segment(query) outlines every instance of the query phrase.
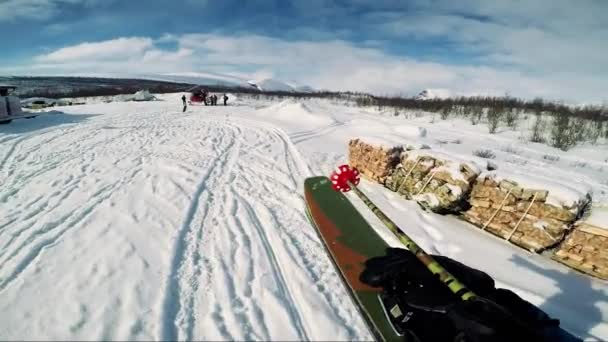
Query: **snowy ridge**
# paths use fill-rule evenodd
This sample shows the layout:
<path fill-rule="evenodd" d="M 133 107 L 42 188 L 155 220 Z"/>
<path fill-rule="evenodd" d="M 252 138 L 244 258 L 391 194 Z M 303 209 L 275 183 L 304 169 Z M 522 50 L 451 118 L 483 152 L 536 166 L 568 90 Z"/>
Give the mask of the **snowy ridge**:
<path fill-rule="evenodd" d="M 139 78 L 152 80 L 185 83 L 200 85 L 238 87 L 250 88 L 251 86 L 244 80 L 233 76 L 214 73 L 196 72 L 185 72 L 181 73 L 161 74 L 156 74 L 134 75 L 134 77 Z"/>

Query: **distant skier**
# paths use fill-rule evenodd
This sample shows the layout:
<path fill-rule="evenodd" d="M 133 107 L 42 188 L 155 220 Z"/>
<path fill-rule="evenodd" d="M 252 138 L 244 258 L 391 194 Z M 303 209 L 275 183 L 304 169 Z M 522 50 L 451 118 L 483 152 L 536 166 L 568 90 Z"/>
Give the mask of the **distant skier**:
<path fill-rule="evenodd" d="M 183 112 L 186 112 L 187 108 L 187 104 L 186 97 L 184 94 L 181 99 L 182 99 L 183 105 Z"/>
<path fill-rule="evenodd" d="M 208 94 L 206 90 L 201 90 L 201 96 L 203 100 L 204 105 L 207 106 L 208 104 Z"/>
<path fill-rule="evenodd" d="M 223 98 L 223 102 L 225 107 L 227 104 L 228 97 L 226 93 L 224 93 Z"/>

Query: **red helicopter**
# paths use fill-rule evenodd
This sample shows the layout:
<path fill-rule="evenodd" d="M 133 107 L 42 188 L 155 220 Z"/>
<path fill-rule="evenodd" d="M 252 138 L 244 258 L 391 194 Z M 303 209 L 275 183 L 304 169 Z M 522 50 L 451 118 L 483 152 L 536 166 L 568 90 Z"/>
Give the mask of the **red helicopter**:
<path fill-rule="evenodd" d="M 208 93 L 208 91 L 199 86 L 196 86 L 188 90 L 190 93 L 190 97 L 188 101 L 189 106 L 190 105 L 207 105 Z"/>

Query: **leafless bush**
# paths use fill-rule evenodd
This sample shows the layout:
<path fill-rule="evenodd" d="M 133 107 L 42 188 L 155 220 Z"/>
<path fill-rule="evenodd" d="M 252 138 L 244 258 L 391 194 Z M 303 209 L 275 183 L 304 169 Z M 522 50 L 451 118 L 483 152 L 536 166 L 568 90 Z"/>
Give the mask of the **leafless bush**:
<path fill-rule="evenodd" d="M 588 165 L 588 163 L 584 161 L 574 161 L 569 165 L 578 168 L 586 168 Z"/>
<path fill-rule="evenodd" d="M 495 154 L 492 150 L 486 149 L 481 149 L 479 150 L 475 150 L 473 153 L 473 155 L 483 158 L 489 159 L 493 159 L 497 156 Z"/>
<path fill-rule="evenodd" d="M 570 128 L 571 117 L 562 112 L 559 112 L 554 115 L 552 122 L 551 133 L 551 145 L 555 147 L 565 151 L 572 147 L 576 144 L 576 138 L 575 131 Z"/>
<path fill-rule="evenodd" d="M 473 106 L 470 112 L 470 116 L 471 124 L 474 125 L 478 124 L 480 122 L 483 115 L 483 107 L 479 106 L 475 106 L 474 108 Z"/>
<path fill-rule="evenodd" d="M 440 117 L 442 120 L 446 120 L 449 116 L 452 111 L 452 107 L 451 106 L 447 106 L 443 108 L 442 108 L 440 112 Z"/>
<path fill-rule="evenodd" d="M 517 126 L 517 124 L 520 114 L 519 110 L 515 108 L 510 108 L 512 109 L 507 109 L 504 116 L 505 121 L 508 127 L 514 130 Z"/>
<path fill-rule="evenodd" d="M 589 141 L 593 143 L 594 144 L 596 144 L 598 140 L 602 135 L 604 122 L 599 120 L 593 120 L 589 125 Z"/>
<path fill-rule="evenodd" d="M 543 159 L 548 161 L 551 162 L 556 162 L 560 160 L 560 157 L 556 155 L 550 155 L 546 154 L 548 155 L 543 155 Z"/>
<path fill-rule="evenodd" d="M 506 160 L 507 162 L 518 165 L 523 166 L 527 165 L 528 163 L 529 162 L 525 159 L 521 158 L 516 158 L 510 158 Z"/>
<path fill-rule="evenodd" d="M 521 151 L 516 148 L 515 147 L 511 145 L 507 145 L 500 148 L 501 151 L 517 155 L 521 153 Z"/>
<path fill-rule="evenodd" d="M 530 141 L 532 142 L 541 143 L 545 143 L 546 141 L 544 134 L 547 125 L 543 118 L 541 114 L 536 114 L 536 117 L 535 122 L 532 128 L 532 132 L 530 137 Z"/>
<path fill-rule="evenodd" d="M 488 127 L 489 133 L 494 134 L 496 131 L 499 125 L 502 115 L 503 115 L 502 108 L 501 108 L 494 107 L 489 109 L 487 115 L 488 123 Z"/>

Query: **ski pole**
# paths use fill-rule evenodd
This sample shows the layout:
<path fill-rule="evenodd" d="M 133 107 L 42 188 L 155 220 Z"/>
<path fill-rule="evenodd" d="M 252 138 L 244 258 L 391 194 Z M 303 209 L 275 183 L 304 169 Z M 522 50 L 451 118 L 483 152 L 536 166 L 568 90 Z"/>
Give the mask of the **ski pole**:
<path fill-rule="evenodd" d="M 334 190 L 344 192 L 352 190 L 395 236 L 405 247 L 417 257 L 417 259 L 425 265 L 429 271 L 438 276 L 441 282 L 445 284 L 451 291 L 463 300 L 468 300 L 477 296 L 455 277 L 451 274 L 419 246 L 406 234 L 359 189 L 357 187 L 360 179 L 358 170 L 347 165 L 341 165 L 334 171 L 330 177 Z"/>

